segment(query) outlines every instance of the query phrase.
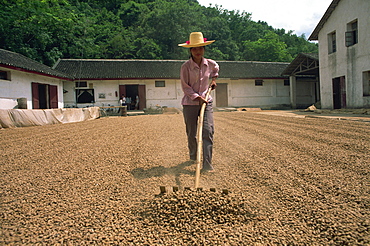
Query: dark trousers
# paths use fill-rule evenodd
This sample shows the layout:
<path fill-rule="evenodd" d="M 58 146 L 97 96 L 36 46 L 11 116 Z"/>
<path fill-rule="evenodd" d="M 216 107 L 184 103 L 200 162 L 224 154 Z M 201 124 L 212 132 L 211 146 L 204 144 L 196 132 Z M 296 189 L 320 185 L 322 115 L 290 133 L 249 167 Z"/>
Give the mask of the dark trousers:
<path fill-rule="evenodd" d="M 213 169 L 212 164 L 213 137 L 214 133 L 214 129 L 213 112 L 212 103 L 208 103 L 206 107 L 204 116 L 202 136 L 203 144 L 203 169 Z M 183 114 L 186 127 L 186 131 L 188 142 L 188 147 L 189 151 L 190 159 L 196 160 L 197 155 L 197 141 L 196 136 L 197 132 L 198 118 L 200 112 L 201 106 L 195 105 L 183 105 Z"/>

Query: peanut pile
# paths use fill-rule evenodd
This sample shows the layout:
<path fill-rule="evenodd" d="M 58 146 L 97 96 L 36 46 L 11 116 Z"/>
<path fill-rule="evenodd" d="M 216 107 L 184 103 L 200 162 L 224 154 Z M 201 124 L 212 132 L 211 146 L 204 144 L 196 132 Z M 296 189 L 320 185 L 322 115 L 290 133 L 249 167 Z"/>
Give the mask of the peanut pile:
<path fill-rule="evenodd" d="M 252 112 L 214 112 L 215 128 L 213 164 L 215 172 L 200 175 L 200 191 L 194 191 L 195 165 L 189 161 L 184 122 L 181 114 L 148 115 L 123 117 L 108 117 L 84 122 L 0 130 L 0 245 L 230 245 L 370 245 L 370 183 L 369 178 L 370 156 L 370 124 L 365 122 L 312 118 L 283 117 Z M 160 186 L 180 188 L 175 192 L 160 193 Z M 229 194 L 221 193 L 226 188 Z"/>

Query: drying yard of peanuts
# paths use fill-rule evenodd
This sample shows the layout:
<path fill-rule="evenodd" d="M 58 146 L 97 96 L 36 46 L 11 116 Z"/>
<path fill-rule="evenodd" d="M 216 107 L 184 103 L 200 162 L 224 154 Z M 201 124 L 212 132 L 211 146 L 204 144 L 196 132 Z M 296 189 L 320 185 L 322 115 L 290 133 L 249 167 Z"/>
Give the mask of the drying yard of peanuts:
<path fill-rule="evenodd" d="M 216 172 L 202 175 L 199 181 L 203 191 L 185 190 L 194 186 L 195 165 L 188 161 L 186 138 L 182 114 L 168 114 L 121 117 L 110 117 L 76 123 L 7 129 L 0 130 L 0 245 L 244 245 L 370 245 L 370 239 L 370 150 L 370 123 L 354 121 L 313 118 L 286 117 L 248 112 L 214 112 L 215 126 L 213 164 Z M 161 185 L 169 189 L 165 194 L 159 195 Z M 223 194 L 221 189 L 227 189 L 230 194 Z M 178 187 L 179 191 L 171 192 L 172 187 Z"/>

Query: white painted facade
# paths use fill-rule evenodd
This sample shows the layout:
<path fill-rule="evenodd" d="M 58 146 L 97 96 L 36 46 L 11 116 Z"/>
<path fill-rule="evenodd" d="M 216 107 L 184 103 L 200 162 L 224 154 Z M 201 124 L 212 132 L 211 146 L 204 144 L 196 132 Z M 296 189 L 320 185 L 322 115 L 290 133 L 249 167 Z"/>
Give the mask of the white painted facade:
<path fill-rule="evenodd" d="M 11 109 L 16 108 L 18 104 L 17 99 L 22 98 L 27 98 L 27 109 L 33 109 L 32 100 L 32 88 L 31 83 L 34 82 L 42 84 L 53 85 L 57 86 L 58 96 L 58 108 L 64 108 L 63 95 L 63 84 L 61 79 L 56 78 L 28 72 L 11 69 L 10 68 L 0 67 L 0 70 L 10 72 L 9 75 L 10 80 L 4 80 L 0 79 L 0 109 Z"/>
<path fill-rule="evenodd" d="M 100 79 L 69 80 L 68 75 L 62 73 L 57 77 L 40 72 L 33 72 L 20 68 L 12 68 L 6 65 L 0 67 L 2 79 L 5 71 L 10 75 L 0 81 L 0 109 L 11 109 L 17 107 L 17 99 L 27 99 L 27 109 L 66 108 L 76 107 L 80 108 L 96 106 L 118 106 L 120 97 L 124 93 L 126 98 L 139 96 L 140 100 L 139 109 L 156 107 L 158 105 L 164 107 L 182 108 L 181 102 L 183 94 L 179 78 L 169 79 L 160 78 L 146 79 Z M 295 105 L 306 107 L 316 102 L 316 84 L 309 81 L 301 81 L 297 80 L 294 84 L 294 93 L 292 93 L 292 87 L 287 77 L 282 77 L 278 72 L 274 72 L 278 74 L 265 78 L 257 73 L 254 78 L 246 78 L 220 77 L 217 81 L 218 85 L 217 89 L 211 93 L 215 107 L 256 107 L 266 109 L 288 108 L 292 105 L 291 95 L 294 94 Z M 270 70 L 270 64 L 261 64 L 256 64 Z M 79 100 L 85 103 L 77 103 L 77 94 Z M 267 74 L 262 69 L 261 74 Z M 240 69 L 249 69 L 244 66 Z M 277 65 L 282 69 L 281 63 Z"/>
<path fill-rule="evenodd" d="M 319 48 L 320 72 L 320 82 L 321 102 L 322 108 L 333 109 L 335 103 L 333 97 L 334 97 L 333 80 L 342 78 L 344 85 L 342 89 L 343 99 L 342 107 L 355 108 L 370 107 L 370 74 L 370 33 L 369 29 L 370 23 L 370 0 L 340 0 L 335 8 L 322 27 L 318 34 Z M 346 32 L 350 31 L 352 23 L 357 22 L 358 34 L 358 40 L 356 44 L 346 47 Z M 334 34 L 336 41 L 336 51 L 332 52 L 332 38 Z"/>
<path fill-rule="evenodd" d="M 263 108 L 276 107 L 289 105 L 290 101 L 289 92 L 289 86 L 284 86 L 284 79 L 265 79 L 262 86 L 256 86 L 254 79 L 225 80 L 223 82 L 221 79 L 217 82 L 222 83 L 228 83 L 228 106 L 235 107 L 259 107 Z"/>
<path fill-rule="evenodd" d="M 144 107 L 149 108 L 154 107 L 157 105 L 178 108 L 182 108 L 181 101 L 183 94 L 180 81 L 179 79 L 157 79 L 165 82 L 165 87 L 155 87 L 155 79 L 150 79 L 146 80 L 86 80 L 88 89 L 94 89 L 94 103 L 76 104 L 76 91 L 75 82 L 69 81 L 64 81 L 64 90 L 67 91 L 64 95 L 64 107 L 109 106 L 119 106 L 119 85 L 145 85 L 146 102 Z M 284 84 L 284 79 L 265 79 L 262 86 L 255 86 L 255 79 L 240 79 L 236 80 L 224 78 L 219 78 L 217 81 L 218 84 L 227 84 L 227 92 L 224 93 L 227 95 L 227 107 L 249 107 L 274 108 L 289 107 L 290 103 L 290 87 Z M 301 103 L 308 105 L 314 103 L 314 90 L 312 87 L 313 83 L 296 83 L 299 88 L 298 96 Z M 221 88 L 218 88 L 210 93 L 214 100 L 214 105 L 217 105 L 217 94 Z"/>
<path fill-rule="evenodd" d="M 75 82 L 67 81 L 64 82 L 64 89 L 69 92 L 64 94 L 65 107 L 69 107 L 104 106 L 118 106 L 120 98 L 119 91 L 119 85 L 145 85 L 146 101 L 146 107 L 148 108 L 157 106 L 156 105 L 179 108 L 181 105 L 182 92 L 179 80 L 169 80 L 157 79 L 165 82 L 165 87 L 155 87 L 155 79 L 152 80 L 86 80 L 89 88 L 94 90 L 94 95 L 95 103 L 87 104 L 89 103 L 83 104 L 80 103 L 76 105 L 76 90 L 79 90 L 75 86 Z"/>

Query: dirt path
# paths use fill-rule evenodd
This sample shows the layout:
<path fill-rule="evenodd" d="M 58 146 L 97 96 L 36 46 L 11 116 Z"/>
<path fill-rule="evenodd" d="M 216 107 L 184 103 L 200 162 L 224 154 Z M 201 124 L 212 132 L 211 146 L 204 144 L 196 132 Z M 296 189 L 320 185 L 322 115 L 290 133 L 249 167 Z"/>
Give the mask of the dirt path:
<path fill-rule="evenodd" d="M 370 225 L 369 201 L 370 123 L 311 118 L 295 118 L 266 115 L 248 112 L 215 112 L 215 128 L 214 165 L 217 172 L 201 176 L 201 186 L 205 188 L 228 189 L 232 193 L 226 197 L 218 193 L 209 195 L 206 191 L 200 198 L 190 194 L 180 198 L 171 194 L 161 197 L 154 196 L 159 193 L 159 186 L 179 186 L 181 197 L 183 188 L 194 186 L 194 166 L 188 162 L 187 149 L 182 114 L 106 118 L 80 123 L 0 130 L 0 178 L 1 198 L 0 217 L 1 223 L 0 244 L 63 244 L 78 245 L 91 244 L 152 245 L 364 245 L 370 245 L 369 229 Z"/>

